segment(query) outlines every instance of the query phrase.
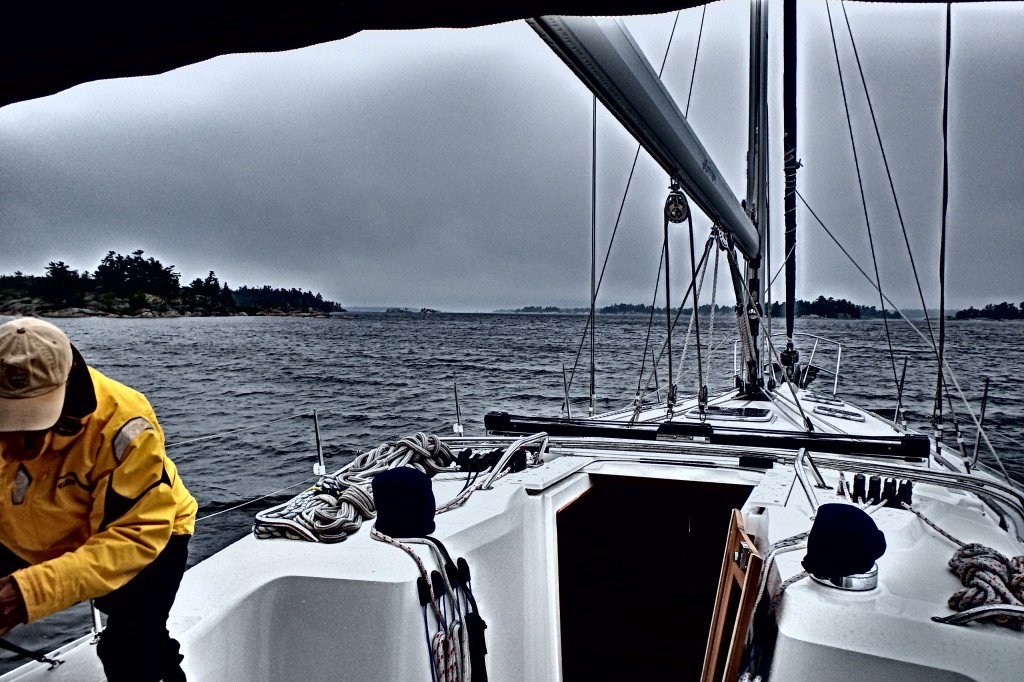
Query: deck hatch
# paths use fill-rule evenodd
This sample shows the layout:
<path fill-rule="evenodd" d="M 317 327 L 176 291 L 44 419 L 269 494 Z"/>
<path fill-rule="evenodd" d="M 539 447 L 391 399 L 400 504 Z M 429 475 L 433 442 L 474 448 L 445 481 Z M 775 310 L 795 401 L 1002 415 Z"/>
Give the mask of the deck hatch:
<path fill-rule="evenodd" d="M 712 405 L 705 410 L 705 418 L 756 422 L 769 422 L 772 417 L 772 410 L 766 408 L 744 407 L 727 407 Z M 686 419 L 701 419 L 702 415 L 698 409 L 692 409 L 685 413 Z"/>

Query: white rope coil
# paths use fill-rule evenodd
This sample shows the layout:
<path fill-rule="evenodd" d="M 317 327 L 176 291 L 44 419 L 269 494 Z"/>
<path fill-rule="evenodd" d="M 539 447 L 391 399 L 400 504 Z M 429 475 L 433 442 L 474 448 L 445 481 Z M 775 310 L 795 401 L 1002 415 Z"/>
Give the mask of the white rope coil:
<path fill-rule="evenodd" d="M 976 543 L 961 546 L 949 561 L 949 566 L 965 587 L 953 594 L 948 601 L 949 606 L 958 611 L 988 604 L 1005 604 L 1024 607 L 1024 556 L 1009 558 L 986 546 Z M 994 616 L 992 620 L 1002 625 L 1019 624 L 1022 619 L 1009 616 Z"/>
<path fill-rule="evenodd" d="M 1008 557 L 989 547 L 978 543 L 964 543 L 939 527 L 906 502 L 901 505 L 958 547 L 948 563 L 950 569 L 960 580 L 964 587 L 953 594 L 948 600 L 947 605 L 958 612 L 989 604 L 1006 604 L 1014 606 L 1024 606 L 1024 556 Z M 987 618 L 996 624 L 1017 628 L 1024 626 L 1024 619 L 1018 616 L 998 615 Z"/>
<path fill-rule="evenodd" d="M 257 513 L 253 531 L 257 539 L 285 538 L 328 543 L 340 542 L 360 529 L 363 521 L 375 517 L 371 483 L 373 477 L 386 470 L 404 466 L 415 467 L 430 477 L 439 472 L 451 472 L 454 459 L 449 447 L 438 436 L 419 433 L 395 442 L 385 442 L 373 450 L 363 454 L 338 471 L 321 477 L 318 483 L 285 503 Z"/>

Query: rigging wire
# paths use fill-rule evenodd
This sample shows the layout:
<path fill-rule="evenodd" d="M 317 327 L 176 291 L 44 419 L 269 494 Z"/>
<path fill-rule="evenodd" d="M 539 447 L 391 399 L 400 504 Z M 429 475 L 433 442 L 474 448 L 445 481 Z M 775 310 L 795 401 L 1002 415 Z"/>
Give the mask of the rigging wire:
<path fill-rule="evenodd" d="M 701 416 L 705 415 L 707 404 L 707 388 L 704 383 L 702 354 L 701 347 L 699 316 L 699 290 L 694 287 L 693 306 L 693 319 L 695 319 L 697 368 L 698 376 L 698 405 Z M 690 258 L 692 279 L 696 280 L 696 262 L 694 246 L 693 220 L 691 215 L 688 220 L 689 226 Z M 668 275 L 666 270 L 666 280 Z"/>
<path fill-rule="evenodd" d="M 881 136 L 860 58 L 844 2 L 841 5 L 855 59 L 858 69 L 862 86 L 877 140 L 899 224 L 902 232 L 922 309 L 925 313 L 925 317 L 934 352 L 936 344 L 930 320 L 927 314 L 927 308 L 911 245 L 900 205 L 895 188 L 891 170 Z"/>
<path fill-rule="evenodd" d="M 309 412 L 289 415 L 268 421 L 228 430 L 205 436 L 165 444 L 165 449 L 206 441 L 220 439 L 240 433 L 266 427 L 282 421 L 304 418 L 312 418 L 314 413 Z M 258 497 L 253 498 L 233 506 L 196 518 L 197 524 L 213 517 L 239 509 L 248 505 L 276 495 L 314 480 L 312 477 L 279 489 Z"/>
<path fill-rule="evenodd" d="M 667 334 L 665 340 L 669 347 L 669 396 L 664 400 L 670 415 L 676 402 L 676 383 L 672 373 L 672 274 L 669 270 L 669 207 L 665 208 L 665 243 L 661 251 L 665 256 L 665 318 Z M 672 186 L 675 188 L 675 181 Z"/>
<path fill-rule="evenodd" d="M 788 374 L 784 372 L 782 377 L 789 388 L 794 402 L 803 420 L 803 425 L 806 431 L 813 432 L 813 424 L 804 410 L 797 393 L 796 388 Z M 754 346 L 749 324 L 739 323 L 741 338 L 744 346 Z M 726 250 L 726 256 L 731 272 L 735 275 L 739 275 L 739 266 L 734 253 L 730 250 Z M 771 339 L 771 334 L 765 334 L 764 338 L 768 348 L 770 357 L 776 362 L 781 364 L 779 356 Z M 763 323 L 764 319 L 757 306 L 752 306 L 751 309 L 759 321 Z"/>
<path fill-rule="evenodd" d="M 236 510 L 258 501 L 275 496 L 286 491 L 308 483 L 316 479 L 318 477 L 311 477 L 290 485 L 279 489 L 261 496 L 254 498 L 233 506 L 196 518 L 194 522 L 199 523 L 222 514 Z"/>
<path fill-rule="evenodd" d="M 673 320 L 672 325 L 673 330 L 678 325 L 685 307 L 685 303 L 694 287 L 696 282 L 691 281 Z M 705 267 L 706 260 L 715 241 L 713 236 L 706 244 L 704 252 L 698 264 L 698 270 Z M 666 349 L 666 343 L 663 343 L 657 358 L 651 363 L 655 366 L 652 372 L 656 372 L 656 365 L 660 363 L 661 358 L 665 355 Z M 671 376 L 668 381 L 672 381 Z M 650 377 L 647 382 L 650 383 Z"/>
<path fill-rule="evenodd" d="M 678 383 L 682 377 L 684 369 L 684 363 L 686 359 L 689 347 L 691 337 L 693 336 L 696 312 L 691 307 L 691 312 L 687 330 L 687 334 L 684 341 L 683 349 L 680 355 L 680 366 L 676 371 L 675 381 Z M 700 279 L 696 281 L 696 298 L 698 298 L 703 288 L 707 271 L 707 259 L 702 257 L 701 266 L 697 269 L 700 274 Z M 681 308 L 685 307 L 685 296 Z"/>
<path fill-rule="evenodd" d="M 596 300 L 596 294 L 600 290 L 610 257 L 611 252 L 624 211 L 624 206 L 632 183 L 641 150 L 641 146 L 638 142 L 616 219 L 605 255 L 593 298 Z M 582 353 L 582 349 L 592 324 L 592 318 L 596 313 L 596 309 L 587 320 L 579 346 L 576 352 L 572 368 L 569 373 L 567 393 L 571 388 Z M 658 74 L 660 78 L 663 74 L 676 31 L 681 11 L 677 10 Z M 563 414 L 568 408 L 567 403 L 563 403 L 562 410 Z M 703 13 L 702 11 L 701 34 L 703 26 Z M 699 34 L 697 46 L 699 51 L 700 38 Z M 689 110 L 689 97 L 686 109 Z M 690 88 L 692 94 L 692 76 Z M 696 55 L 694 61 L 696 65 Z"/>
<path fill-rule="evenodd" d="M 963 438 L 949 392 L 942 376 L 940 350 L 934 336 L 913 254 L 895 190 L 891 172 L 885 152 L 856 44 L 844 2 L 841 6 L 858 69 L 865 96 L 889 183 L 891 192 L 907 250 L 933 350 L 937 358 L 939 367 L 932 418 L 937 440 L 941 440 L 942 396 L 944 392 L 950 411 L 950 418 L 963 456 Z M 944 90 L 943 135 L 944 146 L 943 165 L 943 209 L 941 229 L 940 272 L 940 295 L 943 299 L 940 305 L 940 337 L 944 340 L 944 286 L 946 215 L 948 196 L 948 174 L 946 140 L 946 127 L 948 99 L 948 75 L 950 55 L 950 20 L 947 11 L 946 52 L 946 64 Z"/>
<path fill-rule="evenodd" d="M 696 287 L 693 291 L 693 315 L 696 319 L 697 339 L 697 405 L 700 410 L 700 417 L 702 422 L 708 407 L 708 389 L 703 383 L 703 370 L 700 359 L 700 321 L 697 300 L 700 291 Z M 682 115 L 688 118 L 690 113 L 690 103 L 693 98 L 693 83 L 696 79 L 697 71 L 697 59 L 700 55 L 700 40 L 703 35 L 703 21 L 708 10 L 708 5 L 702 5 L 700 9 L 700 28 L 697 32 L 697 44 L 693 54 L 693 68 L 690 72 L 690 86 L 686 94 L 686 112 Z M 696 281 L 696 268 L 693 257 L 693 214 L 689 213 L 690 242 L 690 275 L 691 281 Z M 718 252 L 715 251 L 715 275 L 718 279 Z M 712 315 L 715 315 L 715 307 L 712 303 Z M 705 272 L 708 268 L 706 256 L 705 260 Z M 671 367 L 672 361 L 671 354 L 668 359 Z M 667 280 L 669 275 L 668 270 L 665 274 Z M 679 362 L 682 366 L 682 357 Z M 669 374 L 673 372 L 670 367 Z"/>
<path fill-rule="evenodd" d="M 652 371 L 647 377 L 646 385 L 643 379 L 647 364 L 642 363 L 641 372 L 638 378 L 637 395 L 634 400 L 634 411 L 631 421 L 635 421 L 638 416 L 644 399 L 654 393 L 658 392 L 660 401 L 660 388 L 657 376 L 657 367 L 661 357 L 666 354 L 667 339 L 661 349 L 656 359 L 651 349 L 652 363 Z M 697 269 L 701 274 L 701 278 L 696 284 L 698 292 L 702 289 L 711 247 L 717 241 L 713 233 L 706 243 L 702 256 L 697 265 Z M 650 339 L 658 294 L 658 284 L 660 284 L 660 273 L 654 290 L 647 332 L 645 339 L 644 357 L 650 348 Z M 680 359 L 681 366 L 676 371 L 675 382 L 679 381 L 682 375 L 683 369 L 682 365 L 687 355 L 689 343 L 693 328 L 693 315 L 691 310 L 690 320 Z M 678 327 L 682 314 L 685 310 L 685 304 L 694 285 L 692 280 L 672 321 L 672 330 Z M 645 386 L 650 387 L 652 379 L 655 386 L 655 391 L 642 392 L 641 387 Z M 718 264 L 718 255 L 716 251 L 716 263 L 715 272 L 717 276 Z M 669 381 L 673 382 L 673 377 L 669 377 Z"/>
<path fill-rule="evenodd" d="M 942 363 L 924 296 L 913 253 L 895 189 L 891 171 L 885 151 L 859 54 L 844 1 L 841 6 L 858 69 L 862 86 L 881 154 L 895 208 L 912 270 L 933 350 L 939 368 L 933 415 L 939 433 L 941 434 L 941 393 L 945 393 L 950 412 L 950 417 L 961 448 L 963 438 L 948 389 L 944 382 L 941 369 Z M 944 276 L 946 208 L 948 199 L 948 177 L 946 143 L 946 107 L 948 103 L 948 75 L 950 54 L 949 17 L 947 15 L 947 36 L 946 65 L 944 89 L 943 137 L 944 145 L 943 170 L 943 194 L 942 247 L 940 259 L 940 294 L 944 296 Z M 944 310 L 940 315 L 940 328 L 944 333 Z"/>
<path fill-rule="evenodd" d="M 591 230 L 591 297 L 589 330 L 590 330 L 590 398 L 589 416 L 593 417 L 596 412 L 596 348 L 595 344 L 596 314 L 596 283 L 597 227 L 596 223 L 597 181 L 597 98 L 595 93 L 593 97 L 592 116 L 592 163 Z"/>
<path fill-rule="evenodd" d="M 955 374 L 943 357 L 943 369 L 947 373 L 978 432 L 979 437 L 985 441 L 986 446 L 997 462 L 1008 483 L 1011 479 L 1003 463 L 973 410 Z M 837 246 L 841 251 L 872 287 L 877 287 L 875 283 L 821 219 L 797 189 L 797 196 L 810 214 Z M 927 345 L 930 343 L 928 337 L 905 315 L 901 309 L 879 290 L 884 299 L 907 324 Z"/>
<path fill-rule="evenodd" d="M 647 330 L 645 337 L 645 344 L 643 352 L 640 373 L 638 377 L 637 389 L 634 404 L 634 414 L 633 419 L 637 418 L 642 402 L 642 384 L 646 366 L 646 356 L 649 349 L 651 333 L 653 328 L 653 320 L 657 301 L 658 291 L 658 285 L 660 281 L 662 262 L 664 255 L 665 244 L 663 242 L 662 252 L 659 256 L 659 268 L 652 301 L 650 315 Z M 653 358 L 653 349 L 652 352 L 652 364 L 654 368 L 656 390 L 660 391 L 656 377 L 656 363 Z M 650 386 L 650 378 L 648 378 L 647 386 Z"/>
<path fill-rule="evenodd" d="M 708 353 L 706 359 L 705 375 L 710 377 L 711 373 L 711 358 L 714 351 L 714 335 L 716 318 L 717 292 L 717 286 L 720 258 L 720 251 L 716 250 L 712 282 L 712 292 L 710 306 L 710 325 L 707 344 L 708 346 Z"/>
<path fill-rule="evenodd" d="M 689 107 L 692 100 L 692 92 L 695 80 L 695 76 L 698 58 L 700 53 L 700 48 L 707 5 L 703 5 L 702 8 L 701 18 L 694 58 L 688 92 L 686 107 L 684 113 L 684 117 L 688 118 Z M 678 21 L 679 13 L 677 10 L 676 21 Z M 664 69 L 664 61 L 662 67 L 662 72 Z M 675 24 L 672 31 L 675 32 Z M 666 60 L 668 53 L 666 49 Z M 660 78 L 661 72 L 658 73 Z"/>
<path fill-rule="evenodd" d="M 194 443 L 223 438 L 229 435 L 256 429 L 286 420 L 301 418 L 313 418 L 313 412 L 295 414 L 282 417 L 266 422 L 250 425 L 213 434 L 182 441 L 175 441 L 171 443 L 166 443 L 164 447 L 166 449 Z"/>
<path fill-rule="evenodd" d="M 788 260 L 792 257 L 795 247 L 793 247 L 788 251 L 783 260 L 783 262 L 776 271 L 776 272 L 771 278 L 769 282 L 769 287 L 772 286 L 778 277 L 783 271 Z"/>
<path fill-rule="evenodd" d="M 939 328 L 938 351 L 938 371 L 933 412 L 933 418 L 935 426 L 936 440 L 941 440 L 942 406 L 941 396 L 943 384 L 943 368 L 945 336 L 945 315 L 944 310 L 945 290 L 946 231 L 948 207 L 948 145 L 949 73 L 951 50 L 951 4 L 947 1 L 946 6 L 945 46 L 945 62 L 942 125 L 943 150 L 942 185 L 942 209 L 940 235 L 939 278 Z"/>
<path fill-rule="evenodd" d="M 722 248 L 715 250 L 714 266 L 712 272 L 712 293 L 710 305 L 711 314 L 710 321 L 710 333 L 707 341 L 703 344 L 708 350 L 703 367 L 705 376 L 710 377 L 711 373 L 711 355 L 723 346 L 714 346 L 714 331 L 717 306 L 717 282 Z M 676 372 L 676 379 L 677 383 L 681 380 L 683 373 L 691 336 L 694 330 L 695 319 L 699 311 L 692 308 L 686 337 L 680 357 L 680 365 Z M 699 300 L 707 274 L 709 265 L 707 257 L 702 257 L 698 270 L 700 277 L 696 287 L 696 299 Z M 708 241 L 717 241 L 715 229 Z M 698 394 L 699 398 L 702 383 L 698 382 Z"/>
<path fill-rule="evenodd" d="M 826 7 L 836 63 L 846 116 L 848 130 L 853 154 L 865 223 L 876 280 L 880 296 L 880 303 L 894 382 L 898 386 L 898 375 L 884 301 L 881 296 L 882 291 L 876 253 L 870 219 L 867 208 L 866 198 L 858 153 L 853 130 L 852 122 L 842 69 L 839 58 L 838 50 L 830 6 L 826 1 Z"/>
<path fill-rule="evenodd" d="M 700 49 L 706 12 L 706 5 L 702 6 L 701 19 L 699 28 L 684 114 L 684 118 L 688 118 Z M 671 334 L 685 305 L 686 295 L 685 295 L 675 321 L 668 320 L 667 337 L 667 343 L 669 350 L 669 370 L 668 374 L 670 399 L 674 399 L 674 394 L 671 383 L 675 380 L 672 372 L 671 343 Z M 655 294 L 654 301 L 656 302 L 663 261 L 666 269 L 666 280 L 668 276 L 667 268 L 668 264 L 668 245 L 667 222 L 665 236 L 661 255 L 659 257 L 659 268 L 655 284 Z M 646 352 L 653 326 L 653 313 L 655 305 L 652 301 L 652 313 L 650 317 L 645 340 L 645 348 L 638 380 L 638 394 L 645 368 Z M 669 41 L 659 72 L 659 79 L 663 74 L 669 51 L 681 11 L 677 11 Z M 692 249 L 693 245 L 692 224 L 692 215 L 690 215 L 691 263 L 692 267 Z M 666 300 L 666 315 L 670 316 L 670 301 Z M 637 407 L 634 417 L 638 414 L 639 407 Z M 637 153 L 639 153 L 640 146 L 638 144 Z M 694 276 L 690 286 L 693 287 Z M 663 349 L 661 355 L 665 354 Z"/>

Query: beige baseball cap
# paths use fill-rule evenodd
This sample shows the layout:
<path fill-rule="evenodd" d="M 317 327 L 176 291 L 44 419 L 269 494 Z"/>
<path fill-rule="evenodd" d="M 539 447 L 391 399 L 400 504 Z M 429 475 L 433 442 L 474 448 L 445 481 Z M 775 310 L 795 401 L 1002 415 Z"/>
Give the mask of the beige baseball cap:
<path fill-rule="evenodd" d="M 66 387 L 72 364 L 71 344 L 65 333 L 51 323 L 35 318 L 19 318 L 0 325 L 0 432 L 33 431 L 48 429 L 58 421 L 62 411 Z"/>

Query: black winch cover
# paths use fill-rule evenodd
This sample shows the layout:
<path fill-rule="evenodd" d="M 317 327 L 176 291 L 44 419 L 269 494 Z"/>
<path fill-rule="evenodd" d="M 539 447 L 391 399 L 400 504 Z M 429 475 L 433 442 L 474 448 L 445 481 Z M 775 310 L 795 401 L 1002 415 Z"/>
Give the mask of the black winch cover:
<path fill-rule="evenodd" d="M 813 575 L 824 578 L 836 578 L 869 572 L 876 560 L 886 551 L 886 539 L 871 517 L 859 507 L 840 503 L 830 503 L 819 506 L 807 542 L 807 553 L 802 562 L 803 567 Z"/>
<path fill-rule="evenodd" d="M 377 514 L 375 529 L 388 536 L 401 538 L 423 537 L 435 531 L 434 515 L 436 506 L 430 479 L 426 474 L 414 468 L 402 466 L 387 470 L 376 475 L 372 481 L 373 498 Z"/>

